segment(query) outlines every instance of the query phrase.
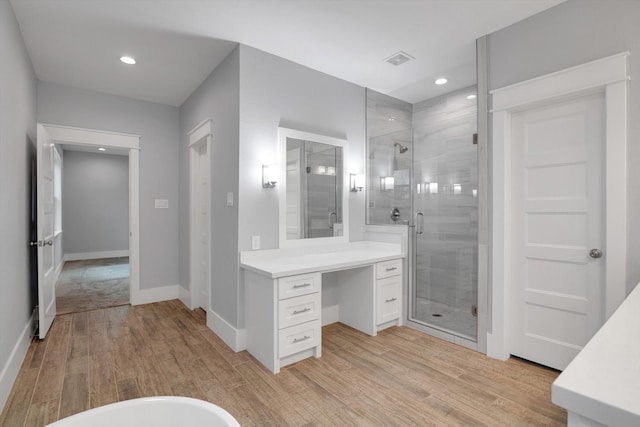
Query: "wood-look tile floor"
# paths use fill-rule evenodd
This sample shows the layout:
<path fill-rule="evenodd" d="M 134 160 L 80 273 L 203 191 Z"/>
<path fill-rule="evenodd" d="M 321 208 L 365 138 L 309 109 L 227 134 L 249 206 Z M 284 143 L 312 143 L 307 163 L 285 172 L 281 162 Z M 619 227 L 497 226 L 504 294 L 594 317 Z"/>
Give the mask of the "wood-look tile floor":
<path fill-rule="evenodd" d="M 1 426 L 40 426 L 87 409 L 122 400 L 153 395 L 183 395 L 208 400 L 226 409 L 244 426 L 287 425 L 341 426 L 346 425 L 442 425 L 535 426 L 566 424 L 566 412 L 550 402 L 550 386 L 558 372 L 517 359 L 501 362 L 408 328 L 393 327 L 372 338 L 339 323 L 323 327 L 323 355 L 320 359 L 311 358 L 285 368 L 277 375 L 271 374 L 246 352 L 235 353 L 207 328 L 202 310 L 189 311 L 178 300 L 138 306 L 123 306 L 58 316 L 45 340 L 32 343 L 0 419 Z"/>

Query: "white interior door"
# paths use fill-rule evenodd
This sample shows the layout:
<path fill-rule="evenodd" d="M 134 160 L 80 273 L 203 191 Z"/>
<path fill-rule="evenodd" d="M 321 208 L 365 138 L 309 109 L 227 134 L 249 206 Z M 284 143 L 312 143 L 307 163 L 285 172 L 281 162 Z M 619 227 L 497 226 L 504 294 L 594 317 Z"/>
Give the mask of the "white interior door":
<path fill-rule="evenodd" d="M 561 370 L 565 368 L 604 322 L 605 262 L 592 249 L 604 250 L 605 240 L 604 220 L 605 202 L 604 194 L 605 182 L 604 166 L 605 138 L 604 95 L 592 95 L 568 101 L 541 106 L 512 115 L 512 147 L 513 253 L 511 354 Z"/>
<path fill-rule="evenodd" d="M 198 294 L 197 300 L 200 307 L 207 311 L 209 305 L 208 300 L 210 279 L 210 236 L 209 229 L 210 225 L 209 200 L 209 162 L 207 156 L 207 143 L 202 143 L 197 149 L 197 200 L 196 204 L 197 208 L 197 225 L 198 247 L 197 260 L 198 288 L 196 291 Z"/>
<path fill-rule="evenodd" d="M 38 270 L 39 339 L 44 339 L 56 315 L 56 305 L 53 243 L 54 239 L 54 145 L 52 139 L 42 125 L 37 125 L 37 224 Z"/>

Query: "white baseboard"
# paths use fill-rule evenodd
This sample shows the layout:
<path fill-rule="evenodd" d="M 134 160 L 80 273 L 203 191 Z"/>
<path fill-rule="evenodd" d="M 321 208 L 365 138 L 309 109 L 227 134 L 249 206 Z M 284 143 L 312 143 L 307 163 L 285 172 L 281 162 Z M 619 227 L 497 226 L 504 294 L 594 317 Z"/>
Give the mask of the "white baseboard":
<path fill-rule="evenodd" d="M 115 250 L 113 251 L 102 251 L 94 252 L 76 253 L 72 253 L 64 254 L 63 260 L 66 261 L 87 260 L 106 258 L 124 257 L 129 256 L 129 250 Z"/>
<path fill-rule="evenodd" d="M 179 285 L 179 295 L 178 297 L 183 304 L 188 308 L 191 310 L 195 309 L 197 307 L 191 307 L 191 295 L 190 290 L 184 288 L 183 286 Z"/>
<path fill-rule="evenodd" d="M 32 326 L 34 320 L 32 315 L 23 329 L 20 336 L 15 344 L 11 353 L 0 374 L 0 412 L 2 412 L 12 388 L 28 350 L 31 339 Z"/>
<path fill-rule="evenodd" d="M 206 319 L 208 328 L 218 335 L 225 343 L 235 351 L 238 352 L 246 349 L 246 329 L 236 329 L 220 316 L 212 310 L 210 309 L 207 313 Z"/>
<path fill-rule="evenodd" d="M 486 353 L 488 357 L 494 358 L 500 360 L 505 361 L 509 358 L 510 354 L 506 349 L 504 344 L 504 340 L 499 336 L 491 333 L 487 333 L 487 351 Z"/>
<path fill-rule="evenodd" d="M 171 285 L 162 287 L 147 289 L 143 289 L 135 291 L 131 289 L 131 304 L 136 305 L 145 304 L 163 301 L 175 299 L 179 298 L 179 285 Z"/>

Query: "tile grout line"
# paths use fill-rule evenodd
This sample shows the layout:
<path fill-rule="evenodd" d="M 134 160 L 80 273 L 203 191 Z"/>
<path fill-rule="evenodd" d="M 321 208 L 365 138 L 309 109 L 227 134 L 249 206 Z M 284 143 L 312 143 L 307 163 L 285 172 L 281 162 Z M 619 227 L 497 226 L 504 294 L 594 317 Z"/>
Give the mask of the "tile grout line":
<path fill-rule="evenodd" d="M 38 368 L 38 373 L 34 382 L 34 386 L 30 396 L 29 402 L 22 425 L 24 427 L 26 427 L 26 423 L 28 418 L 29 413 L 31 409 L 33 401 L 33 397 L 35 393 L 36 389 L 35 385 L 37 384 L 39 378 L 42 371 L 42 366 L 44 362 L 44 354 L 46 354 L 45 350 L 48 345 L 48 340 L 45 344 L 45 348 L 43 351 L 43 355 L 42 359 Z M 39 340 L 35 344 L 36 348 L 40 342 L 39 338 L 35 338 Z"/>

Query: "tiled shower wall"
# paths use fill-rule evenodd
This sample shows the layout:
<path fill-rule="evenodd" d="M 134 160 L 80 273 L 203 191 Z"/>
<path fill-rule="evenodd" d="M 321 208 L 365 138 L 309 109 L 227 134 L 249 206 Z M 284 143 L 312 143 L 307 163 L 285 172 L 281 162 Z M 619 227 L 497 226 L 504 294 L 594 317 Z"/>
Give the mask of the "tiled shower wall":
<path fill-rule="evenodd" d="M 411 104 L 371 90 L 367 90 L 367 134 L 368 138 L 367 151 L 367 224 L 407 224 L 411 216 L 411 196 L 410 175 L 412 156 L 412 131 L 413 109 Z M 381 179 L 394 177 L 394 189 L 384 189 L 381 185 Z M 395 206 L 400 212 L 400 217 L 397 222 L 390 219 L 390 212 Z M 405 153 L 400 153 L 398 147 L 393 146 L 395 141 L 409 148 Z"/>

